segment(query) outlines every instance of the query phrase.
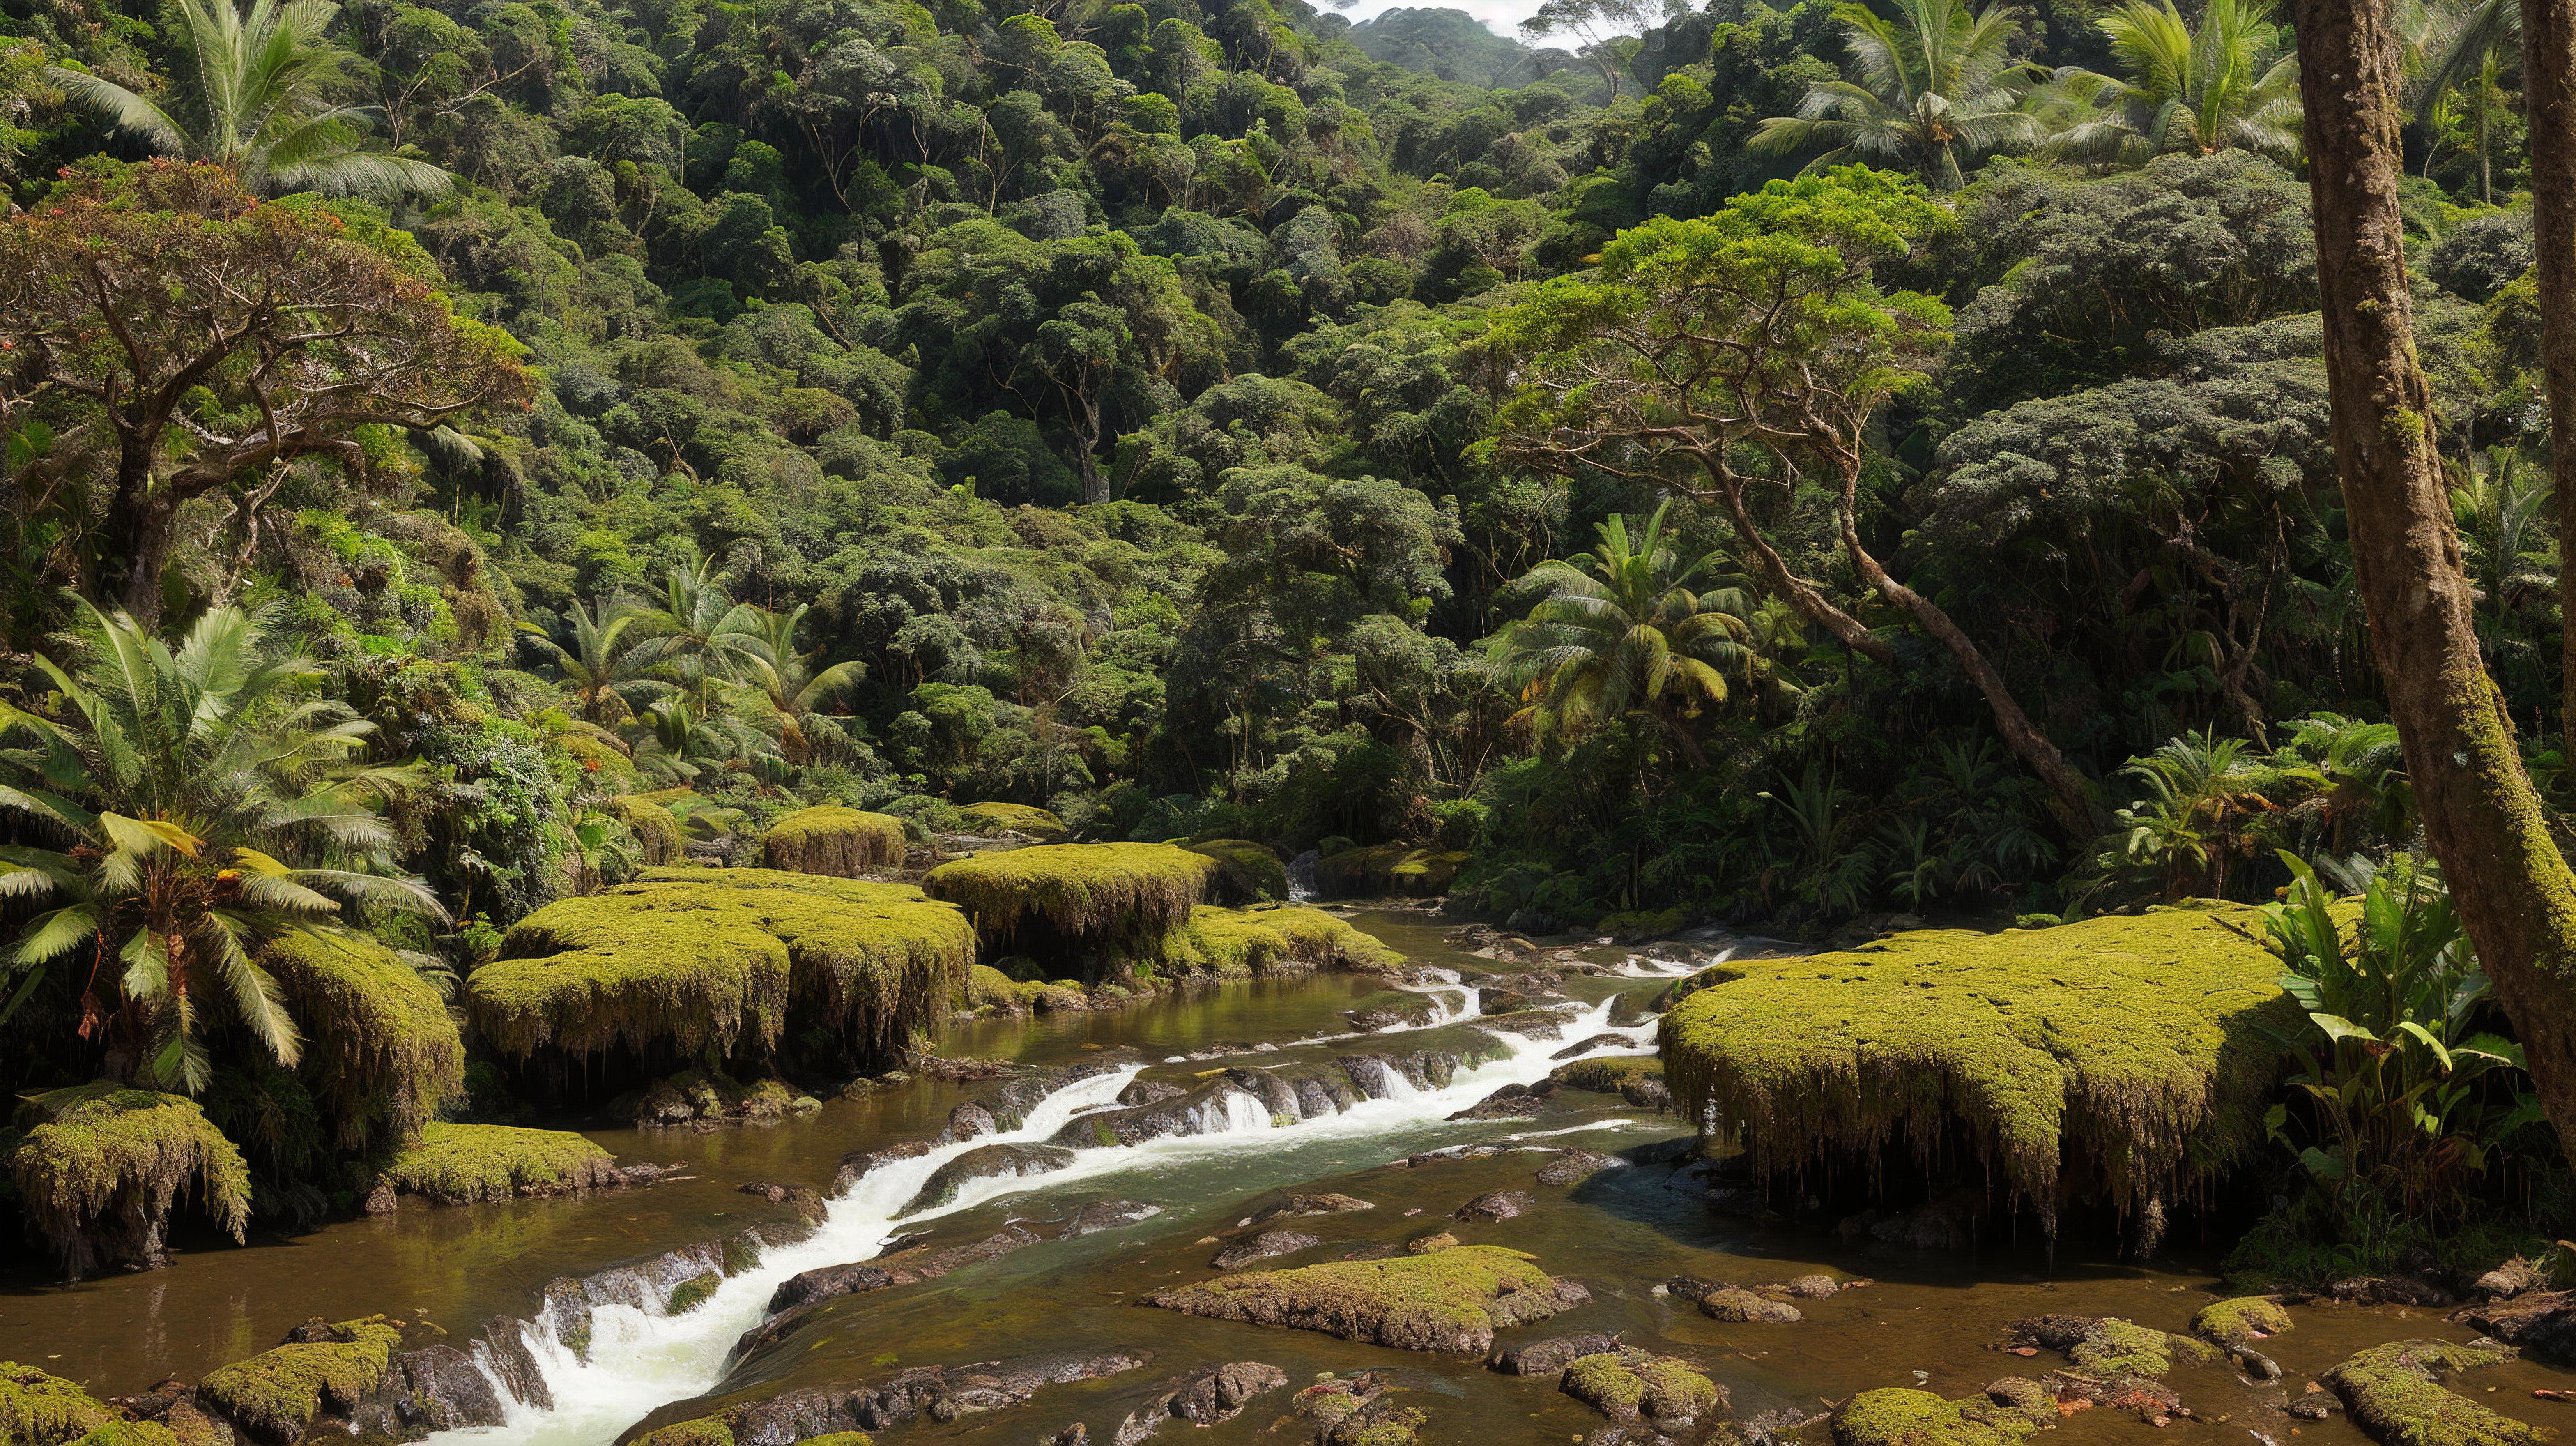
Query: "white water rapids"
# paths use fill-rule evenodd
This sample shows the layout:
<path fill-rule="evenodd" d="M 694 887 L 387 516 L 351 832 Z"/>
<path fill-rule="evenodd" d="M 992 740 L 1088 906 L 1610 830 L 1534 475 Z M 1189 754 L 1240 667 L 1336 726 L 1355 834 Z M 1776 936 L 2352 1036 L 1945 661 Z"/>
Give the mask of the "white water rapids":
<path fill-rule="evenodd" d="M 500 1427 L 451 1430 L 430 1436 L 432 1446 L 509 1442 L 517 1446 L 605 1446 L 654 1408 L 716 1389 L 737 1338 L 765 1318 L 767 1302 L 781 1282 L 808 1269 L 872 1259 L 903 1232 L 995 1199 L 1130 1174 L 1145 1175 L 1175 1162 L 1340 1136 L 1390 1139 L 1389 1159 L 1411 1152 L 1401 1137 L 1431 1126 L 1507 1084 L 1533 1084 L 1547 1075 L 1564 1043 L 1610 1032 L 1630 1042 L 1589 1052 L 1604 1055 L 1646 1052 L 1646 1026 L 1607 1031 L 1612 998 L 1570 1017 L 1562 1034 L 1545 1040 L 1498 1033 L 1511 1053 L 1480 1066 L 1459 1068 L 1445 1089 L 1415 1087 L 1398 1068 L 1385 1069 L 1384 1097 L 1363 1100 L 1337 1114 L 1278 1125 L 1263 1102 L 1240 1090 L 1224 1096 L 1224 1122 L 1202 1134 L 1080 1150 L 1068 1168 L 1035 1178 L 1005 1175 L 969 1180 L 950 1203 L 907 1215 L 901 1213 L 933 1173 L 960 1154 L 996 1144 L 1047 1142 L 1077 1115 L 1111 1106 L 1142 1066 L 1081 1079 L 1044 1099 L 1018 1130 L 966 1139 L 913 1158 L 882 1162 L 832 1201 L 822 1225 L 804 1240 L 767 1251 L 757 1265 L 725 1280 L 703 1304 L 678 1316 L 619 1303 L 593 1306 L 587 1360 L 559 1343 L 551 1319 L 540 1317 L 528 1340 L 555 1400 L 552 1409 L 529 1408 L 502 1390 L 510 1415 Z M 1439 992 L 1464 995 L 1454 1014 L 1443 999 L 1440 1023 L 1471 1016 L 1478 1005 L 1475 989 L 1450 983 Z M 1152 1204 L 1150 1179 L 1132 1192 Z"/>

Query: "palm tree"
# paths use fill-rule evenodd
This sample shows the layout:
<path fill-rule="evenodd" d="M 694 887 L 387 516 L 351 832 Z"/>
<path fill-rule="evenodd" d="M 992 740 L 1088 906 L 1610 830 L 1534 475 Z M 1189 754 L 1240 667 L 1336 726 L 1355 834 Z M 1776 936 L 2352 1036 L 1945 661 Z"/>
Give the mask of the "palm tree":
<path fill-rule="evenodd" d="M 2418 118 L 2430 126 L 2455 92 L 2467 90 L 2473 115 L 2481 201 L 2492 204 L 2491 125 L 2493 103 L 2500 93 L 2500 74 L 2521 48 L 2521 13 L 2519 0 L 2453 0 L 2427 8 L 2421 44 L 2422 72 L 2416 80 Z"/>
<path fill-rule="evenodd" d="M 1963 184 L 1961 158 L 2034 145 L 2041 138 L 2036 118 L 2019 108 L 2035 77 L 2009 53 L 2021 30 L 2019 10 L 2001 5 L 1971 12 L 1962 0 L 1892 0 L 1893 22 L 1860 4 L 1844 4 L 1837 11 L 1858 79 L 1819 83 L 1810 89 L 1796 116 L 1766 119 L 1749 147 L 1757 153 L 1786 154 L 1822 147 L 1809 170 L 1856 161 L 1906 170 L 1941 191 Z"/>
<path fill-rule="evenodd" d="M 672 566 L 667 572 L 661 606 L 640 615 L 640 626 L 651 635 L 643 646 L 649 661 L 681 683 L 700 712 L 708 709 L 713 684 L 734 679 L 748 660 L 749 640 L 758 632 L 749 615 L 759 610 L 733 601 L 716 577 L 714 560 L 702 558 L 692 566 Z"/>
<path fill-rule="evenodd" d="M 1751 681 L 1768 673 L 1764 660 L 1747 646 L 1749 602 L 1732 587 L 1697 593 L 1690 588 L 1715 562 L 1714 555 L 1683 563 L 1665 543 L 1666 502 L 1633 533 L 1630 519 L 1614 515 L 1599 526 L 1600 545 L 1578 562 L 1553 559 L 1540 564 L 1513 586 L 1540 594 L 1524 617 L 1498 630 L 1487 646 L 1497 665 L 1521 687 L 1527 704 L 1514 719 L 1527 722 L 1542 742 L 1554 735 L 1576 735 L 1631 715 L 1649 717 L 1666 729 L 1695 765 L 1703 759 L 1683 720 L 1696 715 L 1702 703 L 1722 705 L 1729 699 L 1729 669 Z"/>
<path fill-rule="evenodd" d="M 620 715 L 632 716 L 670 687 L 659 675 L 655 650 L 643 646 L 642 628 L 647 615 L 623 597 L 592 604 L 575 602 L 567 612 L 572 646 L 567 648 L 534 623 L 521 622 L 518 628 L 554 657 L 566 685 L 579 702 L 582 719 L 593 724 L 615 723 Z"/>
<path fill-rule="evenodd" d="M 819 737 L 840 738 L 840 726 L 820 714 L 820 707 L 856 686 L 864 676 L 864 663 L 855 659 L 819 668 L 820 652 L 798 654 L 793 641 L 811 606 L 800 603 L 783 613 L 756 608 L 738 609 L 732 623 L 740 669 L 748 685 L 759 693 L 779 720 L 780 742 L 788 762 L 801 764 L 813 757 Z"/>
<path fill-rule="evenodd" d="M 443 919 L 444 911 L 421 881 L 387 875 L 393 836 L 380 808 L 416 786 L 417 769 L 356 762 L 373 727 L 340 702 L 308 694 L 323 670 L 311 660 L 266 649 L 263 617 L 227 607 L 206 612 L 175 651 L 121 612 L 110 618 L 83 604 L 89 619 L 71 670 L 37 658 L 63 703 L 60 721 L 0 705 L 0 802 L 61 847 L 0 847 L 0 897 L 43 905 L 0 959 L 0 980 L 22 975 L 9 997 L 22 1000 L 58 964 L 82 980 L 84 1018 L 103 1022 L 110 1048 L 139 1082 L 197 1093 L 211 1077 L 204 1039 L 219 1015 L 242 1028 L 283 1066 L 298 1061 L 302 1038 L 276 982 L 255 961 L 260 942 L 292 933 L 339 935 L 343 904 L 360 903 Z"/>
<path fill-rule="evenodd" d="M 2498 627 L 2529 598 L 2554 594 L 2558 567 L 2545 528 L 2553 495 L 2552 474 L 2514 446 L 2489 447 L 2450 493 L 2467 569 L 2492 608 L 2491 621 Z"/>
<path fill-rule="evenodd" d="M 2122 773 L 2145 784 L 2149 794 L 2116 813 L 2120 851 L 2130 863 L 2154 868 L 2162 874 L 2165 897 L 2179 899 L 2196 887 L 2212 898 L 2224 898 L 2230 858 L 2253 856 L 2263 844 L 2261 821 L 2282 807 L 2279 795 L 2324 788 L 2328 781 L 2302 758 L 2292 753 L 2265 755 L 2241 738 L 2218 738 L 2212 730 L 2170 739 L 2153 754 L 2133 761 Z"/>
<path fill-rule="evenodd" d="M 179 114 L 100 76 L 53 66 L 47 77 L 68 96 L 161 153 L 209 162 L 232 172 L 247 190 L 270 195 L 306 190 L 389 199 L 408 194 L 442 196 L 453 184 L 448 172 L 424 161 L 364 151 L 358 145 L 373 112 L 333 99 L 351 79 L 353 57 L 323 38 L 339 7 L 330 0 L 252 0 L 240 11 L 229 0 L 173 0 L 184 22 L 184 44 L 193 62 L 181 72 Z"/>
<path fill-rule="evenodd" d="M 2270 24 L 2261 0 L 2210 0 L 2196 31 L 2171 1 L 2133 0 L 2100 22 L 2126 78 L 2114 78 L 2076 67 L 2060 69 L 2049 93 L 2058 126 L 2041 154 L 2085 165 L 2140 165 L 2163 154 L 2205 155 L 2241 148 L 2287 162 L 2298 158 L 2301 109 L 2297 63 L 2285 28 Z"/>

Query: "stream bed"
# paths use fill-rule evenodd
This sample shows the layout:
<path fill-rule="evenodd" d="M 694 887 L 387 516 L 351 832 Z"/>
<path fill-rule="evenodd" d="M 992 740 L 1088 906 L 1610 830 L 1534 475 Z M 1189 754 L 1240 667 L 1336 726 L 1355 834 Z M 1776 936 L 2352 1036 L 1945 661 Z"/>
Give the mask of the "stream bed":
<path fill-rule="evenodd" d="M 1820 1232 L 1757 1227 L 1710 1214 L 1705 1179 L 1653 1147 L 1688 1136 L 1680 1120 L 1609 1095 L 1558 1089 L 1533 1120 L 1449 1120 L 1502 1087 L 1538 1083 L 1569 1054 L 1646 1054 L 1663 971 L 1606 948 L 1585 955 L 1620 972 L 1566 976 L 1563 1027 L 1475 1036 L 1508 1050 L 1440 1081 L 1384 1069 L 1347 1108 L 1283 1110 L 1248 1093 L 1218 1091 L 1187 1135 L 1083 1146 L 1051 1174 L 972 1177 L 932 1204 L 939 1167 L 972 1150 L 1070 1140 L 1141 1080 L 1196 1087 L 1238 1066 L 1292 1075 L 1302 1065 L 1460 1049 L 1484 1003 L 1473 987 L 1328 975 L 1227 983 L 1121 1010 L 958 1024 L 938 1044 L 948 1057 L 995 1056 L 1063 1072 L 1017 1125 L 876 1164 L 854 1179 L 810 1235 L 770 1250 L 678 1315 L 652 1295 L 590 1308 L 586 1357 L 564 1345 L 547 1284 L 747 1229 L 789 1225 L 788 1210 L 738 1188 L 755 1180 L 831 1191 L 847 1155 L 931 1138 L 988 1085 L 925 1079 L 829 1102 L 819 1117 L 758 1129 L 587 1132 L 623 1159 L 685 1163 L 684 1175 L 642 1189 L 454 1209 L 421 1206 L 233 1249 L 201 1244 L 163 1270 L 55 1287 L 24 1263 L 0 1278 L 0 1357 L 40 1365 L 102 1394 L 133 1392 L 265 1350 L 298 1322 L 385 1313 L 462 1343 L 497 1315 L 522 1318 L 552 1406 L 513 1405 L 506 1425 L 440 1433 L 433 1442 L 608 1446 L 653 1425 L 803 1388 L 878 1380 L 903 1369 L 1064 1352 L 1151 1354 L 1149 1366 L 1047 1388 L 1025 1407 L 899 1427 L 900 1439 L 1031 1443 L 1079 1420 L 1104 1444 L 1122 1419 L 1199 1365 L 1260 1360 L 1302 1387 L 1327 1372 L 1385 1371 L 1420 1396 L 1426 1442 L 1581 1441 L 1604 1421 L 1543 1378 L 1502 1377 L 1473 1362 L 1138 1307 L 1145 1292 L 1210 1276 L 1209 1257 L 1287 1193 L 1349 1195 L 1372 1209 L 1282 1221 L 1323 1241 L 1261 1267 L 1314 1264 L 1436 1232 L 1530 1252 L 1549 1272 L 1584 1282 L 1592 1302 L 1504 1340 L 1600 1330 L 1698 1363 L 1733 1395 L 1732 1418 L 1821 1407 L 1869 1387 L 1920 1385 L 1953 1397 L 2058 1363 L 1995 1354 L 2006 1322 L 2043 1313 L 2117 1315 L 2178 1333 L 2213 1295 L 2187 1241 L 2150 1269 L 2070 1239 L 2049 1262 L 2032 1243 L 1990 1242 L 1971 1254 L 1885 1253 Z M 2362 1441 L 2344 1420 L 2291 1421 L 2278 1405 L 2357 1348 L 2408 1337 L 2470 1338 L 2433 1310 L 2299 1306 L 2294 1330 L 2266 1343 L 2286 1382 L 2262 1387 L 2225 1366 L 2183 1367 L 2170 1380 L 2195 1414 L 2159 1428 L 2111 1408 L 2069 1416 L 2054 1441 L 2158 1435 L 2288 1446 Z M 803 1270 L 868 1260 L 919 1235 L 941 1244 L 982 1240 L 1018 1224 L 1049 1238 L 926 1281 L 829 1300 L 747 1351 L 736 1344 L 768 1318 L 772 1292 Z M 1795 1325 L 1721 1324 L 1656 1286 L 1679 1274 L 1758 1286 L 1815 1271 L 1872 1282 L 1802 1306 Z M 2576 1388 L 2571 1374 L 2520 1362 L 2464 1378 L 2457 1387 L 2539 1426 L 2576 1425 L 2576 1408 L 2531 1399 L 2534 1388 Z M 1385 910 L 1353 920 L 1422 966 L 1509 975 L 1515 967 L 1453 950 L 1431 916 Z M 1535 1171 L 1567 1148 L 1629 1157 L 1569 1186 L 1534 1183 Z M 1283 1391 L 1227 1423 L 1189 1439 L 1252 1441 L 1287 1409 Z M 1079 1209 L 1109 1200 L 1153 1208 L 1150 1215 L 1086 1234 L 1056 1233 Z M 1527 1213 L 1490 1223 L 1452 1219 L 1461 1204 L 1498 1188 L 1528 1192 Z M 1423 1023 L 1355 1032 L 1344 1011 L 1407 1005 Z"/>

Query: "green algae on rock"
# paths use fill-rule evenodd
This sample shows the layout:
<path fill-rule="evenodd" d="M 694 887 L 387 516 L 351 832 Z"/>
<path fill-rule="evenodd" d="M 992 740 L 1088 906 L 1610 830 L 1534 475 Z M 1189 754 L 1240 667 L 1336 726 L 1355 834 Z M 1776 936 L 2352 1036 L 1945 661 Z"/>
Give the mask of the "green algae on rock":
<path fill-rule="evenodd" d="M 1491 1348 L 1495 1329 L 1539 1321 L 1591 1299 L 1580 1283 L 1551 1277 L 1523 1252 L 1483 1245 L 1457 1247 L 1422 1255 L 1329 1263 L 1292 1269 L 1237 1275 L 1153 1292 L 1142 1303 L 1191 1315 L 1308 1330 L 1399 1349 L 1481 1356 Z"/>
<path fill-rule="evenodd" d="M 1420 896 L 1444 894 L 1471 857 L 1464 851 L 1442 851 L 1395 843 L 1343 850 L 1319 859 L 1315 867 L 1316 888 L 1329 898 L 1373 897 L 1393 894 Z"/>
<path fill-rule="evenodd" d="M 632 1446 L 736 1446 L 736 1438 L 728 1425 L 720 1418 L 707 1417 L 675 1423 L 657 1428 L 636 1439 Z"/>
<path fill-rule="evenodd" d="M 0 1441 L 17 1446 L 102 1446 L 106 1443 L 176 1441 L 163 1427 L 127 1421 L 118 1412 L 93 1398 L 79 1385 L 33 1366 L 0 1360 Z M 157 1438 L 147 1434 L 152 1431 L 162 1432 Z"/>
<path fill-rule="evenodd" d="M 974 922 L 989 952 L 1028 954 L 1049 962 L 1099 956 L 1113 973 L 1125 973 L 1139 962 L 1156 960 L 1168 949 L 1170 936 L 1188 922 L 1218 866 L 1214 859 L 1165 843 L 1050 844 L 970 856 L 940 865 L 927 874 L 922 885 L 930 897 L 958 905 Z"/>
<path fill-rule="evenodd" d="M 1573 1061 L 1555 1068 L 1548 1077 L 1564 1087 L 1603 1094 L 1622 1094 L 1633 1081 L 1650 1078 L 1660 1080 L 1665 1075 L 1662 1060 L 1652 1056 L 1613 1056 Z"/>
<path fill-rule="evenodd" d="M 961 820 L 966 827 L 982 834 L 1016 834 L 1042 844 L 1058 843 L 1067 838 L 1071 831 L 1057 815 L 1043 808 L 1016 803 L 986 802 L 963 806 L 959 811 Z"/>
<path fill-rule="evenodd" d="M 1662 1431 L 1688 1430 L 1702 1419 L 1727 1410 L 1728 1392 L 1688 1362 L 1630 1347 L 1577 1358 L 1567 1366 L 1560 1379 L 1559 1390 L 1621 1421 L 1646 1420 Z"/>
<path fill-rule="evenodd" d="M 1193 910 L 1187 922 L 1171 936 L 1160 962 L 1171 969 L 1230 975 L 1257 974 L 1285 967 L 1342 967 L 1363 970 L 1388 970 L 1401 966 L 1404 958 L 1372 936 L 1321 909 L 1285 905 L 1244 911 L 1204 905 Z"/>
<path fill-rule="evenodd" d="M 1837 1446 L 2013 1446 L 2039 1429 L 2033 1410 L 2000 1404 L 1989 1396 L 1974 1396 L 1952 1402 L 1923 1389 L 1890 1388 L 1859 1392 L 1832 1416 L 1831 1429 Z"/>
<path fill-rule="evenodd" d="M 499 959 L 477 970 L 468 982 L 468 1009 L 478 1029 L 503 1052 L 523 1059 L 545 1047 L 588 1056 L 622 1048 L 687 1056 L 773 1047 L 794 1004 L 872 1059 L 890 1058 L 917 1029 L 928 1026 L 963 985 L 975 942 L 964 916 L 910 887 L 772 870 L 650 869 L 633 882 L 540 908 L 511 929 Z"/>
<path fill-rule="evenodd" d="M 1185 847 L 1216 860 L 1219 866 L 1214 881 L 1214 897 L 1221 902 L 1237 905 L 1288 900 L 1291 891 L 1286 866 L 1274 851 L 1255 841 L 1232 838 L 1196 840 Z"/>
<path fill-rule="evenodd" d="M 761 865 L 766 869 L 854 878 L 869 870 L 900 864 L 905 856 L 906 834 L 901 820 L 888 815 L 835 806 L 817 806 L 785 813 L 773 822 L 761 840 Z"/>
<path fill-rule="evenodd" d="M 151 1265 L 163 1259 L 163 1235 L 173 1203 L 191 1191 L 208 1217 L 237 1241 L 243 1238 L 249 1210 L 250 1182 L 245 1158 L 193 1102 L 182 1097 L 101 1082 L 34 1095 L 17 1112 L 17 1123 L 27 1131 L 7 1159 L 22 1211 L 76 1275 L 102 1264 Z"/>
<path fill-rule="evenodd" d="M 2191 1337 L 2173 1334 L 2118 1318 L 2050 1315 L 2016 1321 L 2010 1329 L 2023 1340 L 2065 1353 L 2072 1365 L 2094 1376 L 2163 1378 L 2177 1365 L 2206 1365 L 2217 1360 L 2213 1347 Z"/>
<path fill-rule="evenodd" d="M 439 1122 L 428 1125 L 416 1141 L 397 1155 L 384 1170 L 382 1179 L 398 1191 L 421 1195 L 441 1204 L 479 1203 L 528 1195 L 563 1194 L 617 1183 L 619 1177 L 610 1153 L 582 1135 L 567 1131 Z"/>
<path fill-rule="evenodd" d="M 1661 1054 L 1674 1095 L 1691 1118 L 1721 1138 L 1742 1134 L 1756 1170 L 1776 1175 L 1876 1156 L 1900 1139 L 1921 1163 L 1952 1152 L 1985 1162 L 2054 1230 L 2059 1200 L 2089 1195 L 2135 1215 L 2155 1234 L 2166 1201 L 2202 1191 L 2262 1142 L 2261 1114 L 2276 1074 L 2277 1050 L 2264 1031 L 2294 1028 L 2297 1008 L 2276 983 L 2279 961 L 2256 939 L 2257 911 L 2227 904 L 1986 935 L 1960 930 L 1914 930 L 1850 951 L 1804 957 L 1734 961 L 1711 970 L 1660 1024 Z"/>
<path fill-rule="evenodd" d="M 2192 1320 L 2192 1330 L 2209 1340 L 2226 1347 L 2241 1347 L 2266 1337 L 2290 1331 L 2293 1323 L 2287 1309 L 2275 1298 L 2260 1296 L 2248 1296 L 2215 1302 L 2201 1309 Z"/>
<path fill-rule="evenodd" d="M 681 862 L 685 855 L 685 836 L 677 815 L 663 802 L 643 795 L 629 795 L 610 800 L 609 809 L 624 822 L 635 837 L 644 863 L 651 867 Z"/>
<path fill-rule="evenodd" d="M 2465 1370 L 2501 1364 L 2515 1358 L 2516 1352 L 2506 1346 L 2418 1340 L 2392 1343 L 2364 1350 L 2319 1377 L 2342 1400 L 2353 1422 L 2381 1446 L 2536 1446 L 2552 1438 L 2553 1433 L 2501 1415 L 2440 1383 Z"/>
<path fill-rule="evenodd" d="M 381 1384 L 402 1331 L 382 1316 L 325 1325 L 316 1321 L 294 1331 L 288 1342 L 252 1358 L 217 1368 L 197 1384 L 197 1398 L 258 1440 L 296 1440 L 325 1416 L 347 1417 Z"/>
<path fill-rule="evenodd" d="M 304 1066 L 316 1086 L 316 1095 L 336 1121 L 339 1145 L 357 1149 L 382 1131 L 397 1141 L 411 1138 L 448 1098 L 462 1093 L 465 1063 L 463 1041 L 439 991 L 415 967 L 378 942 L 360 935 L 286 935 L 263 946 L 264 962 L 289 999 L 306 1035 Z"/>

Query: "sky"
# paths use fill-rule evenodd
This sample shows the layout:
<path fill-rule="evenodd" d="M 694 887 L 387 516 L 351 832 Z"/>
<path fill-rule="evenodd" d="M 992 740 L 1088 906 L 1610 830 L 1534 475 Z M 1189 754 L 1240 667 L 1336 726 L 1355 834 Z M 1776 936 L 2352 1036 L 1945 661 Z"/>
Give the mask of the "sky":
<path fill-rule="evenodd" d="M 1441 3 L 1425 5 L 1421 0 L 1359 0 L 1348 9 L 1337 11 L 1356 24 L 1392 8 L 1445 8 L 1461 10 L 1471 15 L 1497 34 L 1507 38 L 1520 39 L 1516 26 L 1539 8 L 1539 0 L 1445 0 Z M 1317 0 L 1319 8 L 1331 9 L 1330 0 Z"/>

